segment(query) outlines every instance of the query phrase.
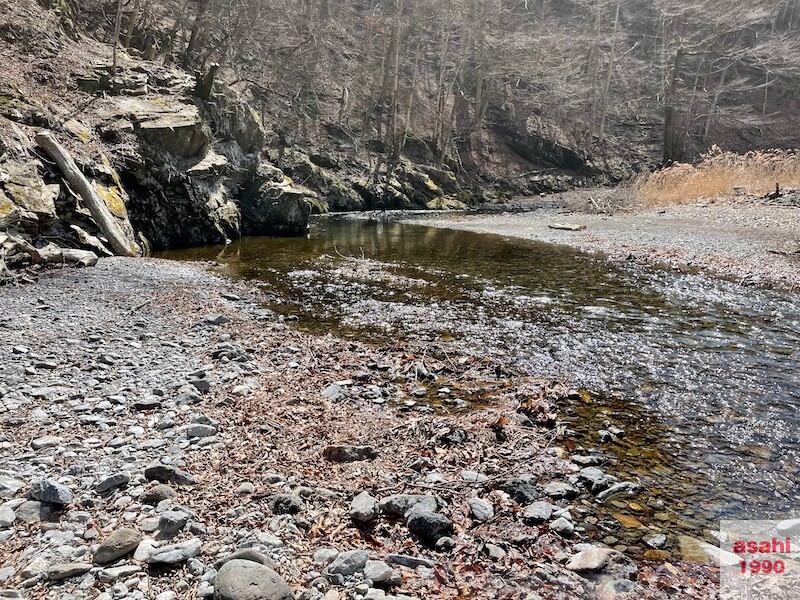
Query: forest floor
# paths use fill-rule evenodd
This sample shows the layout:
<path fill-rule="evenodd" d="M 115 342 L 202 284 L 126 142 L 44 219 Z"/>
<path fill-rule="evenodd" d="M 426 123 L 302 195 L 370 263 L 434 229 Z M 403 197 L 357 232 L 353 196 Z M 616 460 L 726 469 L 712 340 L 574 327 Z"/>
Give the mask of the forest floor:
<path fill-rule="evenodd" d="M 627 210 L 612 209 L 609 213 L 598 212 L 597 207 L 586 201 L 589 194 L 581 192 L 539 198 L 519 199 L 484 214 L 439 214 L 414 217 L 414 221 L 423 221 L 426 225 L 502 235 L 571 246 L 588 252 L 604 254 L 614 261 L 630 261 L 688 271 L 702 271 L 750 285 L 788 289 L 800 289 L 800 194 L 788 195 L 778 204 L 768 204 L 757 198 Z M 577 231 L 553 229 L 554 225 L 586 227 Z"/>
<path fill-rule="evenodd" d="M 221 278 L 197 263 L 111 258 L 90 269 L 49 272 L 34 285 L 0 289 L 0 587 L 14 598 L 191 598 L 212 596 L 218 567 L 232 552 L 248 548 L 278 571 L 299 599 L 504 598 L 586 598 L 628 591 L 642 598 L 711 596 L 717 574 L 713 567 L 680 562 L 666 537 L 634 522 L 630 534 L 653 541 L 653 559 L 634 562 L 597 542 L 603 526 L 591 513 L 598 493 L 615 482 L 596 467 L 605 458 L 588 449 L 563 447 L 552 406 L 576 393 L 562 385 L 519 377 L 496 362 L 417 349 L 412 342 L 379 347 L 299 331 L 262 306 L 262 292 L 253 285 Z M 458 414 L 431 409 L 430 397 L 485 398 L 484 406 Z"/>

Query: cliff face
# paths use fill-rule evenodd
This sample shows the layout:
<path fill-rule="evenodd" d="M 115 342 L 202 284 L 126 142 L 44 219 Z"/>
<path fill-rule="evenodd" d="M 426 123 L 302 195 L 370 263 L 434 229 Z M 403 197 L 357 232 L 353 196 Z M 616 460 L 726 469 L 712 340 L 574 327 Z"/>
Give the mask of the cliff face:
<path fill-rule="evenodd" d="M 79 197 L 62 181 L 58 169 L 39 157 L 43 155 L 32 140 L 37 131 L 50 130 L 61 140 L 121 226 L 135 236 L 142 250 L 226 242 L 245 234 L 304 234 L 311 208 L 306 193 L 293 187 L 284 173 L 262 158 L 264 132 L 257 116 L 220 82 L 207 88 L 186 73 L 122 55 L 114 72 L 102 59 L 87 69 L 69 74 L 76 89 L 68 102 L 83 108 L 66 117 L 52 109 L 56 102 L 25 93 L 24 86 L 4 83 L 0 91 L 0 218 L 4 227 L 24 233 L 34 242 L 52 238 L 61 246 L 83 248 L 101 254 L 109 254 L 108 245 Z"/>

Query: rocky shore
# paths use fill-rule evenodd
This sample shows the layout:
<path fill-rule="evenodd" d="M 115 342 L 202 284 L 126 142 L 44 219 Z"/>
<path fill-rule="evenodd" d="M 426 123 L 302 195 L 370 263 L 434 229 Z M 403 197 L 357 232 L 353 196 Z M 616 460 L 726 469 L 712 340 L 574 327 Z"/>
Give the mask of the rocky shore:
<path fill-rule="evenodd" d="M 641 491 L 635 482 L 619 482 L 602 471 L 605 457 L 592 449 L 564 448 L 553 405 L 574 392 L 563 385 L 521 378 L 493 362 L 400 343 L 383 348 L 300 332 L 262 306 L 259 289 L 215 276 L 199 264 L 109 257 L 92 269 L 55 271 L 34 286 L 2 290 L 0 304 L 0 596 L 11 598 L 220 598 L 519 598 L 607 597 L 628 591 L 642 597 L 707 597 L 714 582 L 713 568 L 655 558 L 636 562 L 596 540 L 605 526 L 591 513 L 594 503 L 624 500 Z M 672 537 L 643 527 L 631 531 L 664 549 L 676 544 Z M 473 411 L 452 412 L 466 401 L 473 403 Z"/>

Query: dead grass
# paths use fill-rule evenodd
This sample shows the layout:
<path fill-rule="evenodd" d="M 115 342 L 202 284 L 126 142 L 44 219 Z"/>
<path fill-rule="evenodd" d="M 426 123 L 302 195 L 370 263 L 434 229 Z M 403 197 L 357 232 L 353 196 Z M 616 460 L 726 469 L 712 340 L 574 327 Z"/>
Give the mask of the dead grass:
<path fill-rule="evenodd" d="M 755 151 L 742 155 L 723 151 L 714 145 L 696 165 L 679 163 L 639 178 L 633 185 L 634 198 L 646 206 L 660 206 L 688 203 L 703 198 L 708 199 L 733 196 L 736 188 L 744 188 L 741 193 L 751 195 L 762 195 L 775 191 L 776 183 L 782 188 L 800 188 L 800 150 L 777 150 Z"/>

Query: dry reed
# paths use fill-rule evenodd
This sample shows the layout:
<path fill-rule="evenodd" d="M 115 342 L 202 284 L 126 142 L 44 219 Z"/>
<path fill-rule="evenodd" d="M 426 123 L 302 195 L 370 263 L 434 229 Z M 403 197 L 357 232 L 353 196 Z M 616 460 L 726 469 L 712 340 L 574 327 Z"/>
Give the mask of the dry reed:
<path fill-rule="evenodd" d="M 696 165 L 677 163 L 650 174 L 641 176 L 633 185 L 634 197 L 646 206 L 660 206 L 686 203 L 698 200 L 731 197 L 738 187 L 746 194 L 761 195 L 775 191 L 776 184 L 782 188 L 800 188 L 800 150 L 777 150 L 753 151 L 742 155 L 730 152 L 723 152 L 718 146 L 713 146 Z"/>

